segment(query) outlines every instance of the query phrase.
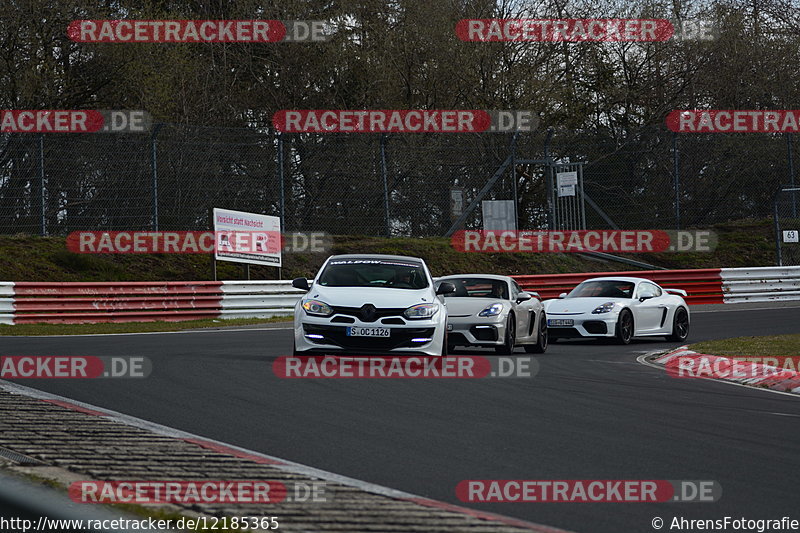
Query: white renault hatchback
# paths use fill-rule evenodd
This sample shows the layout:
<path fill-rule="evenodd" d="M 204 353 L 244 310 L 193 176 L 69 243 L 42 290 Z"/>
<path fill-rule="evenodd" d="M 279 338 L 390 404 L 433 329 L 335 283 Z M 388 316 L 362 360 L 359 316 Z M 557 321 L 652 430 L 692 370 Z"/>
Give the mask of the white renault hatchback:
<path fill-rule="evenodd" d="M 303 277 L 293 280 L 292 286 L 308 291 L 296 304 L 294 314 L 294 354 L 330 353 L 401 354 L 446 355 L 447 308 L 440 295 L 455 291 L 455 287 L 450 283 L 442 283 L 436 291 L 430 272 L 422 259 L 402 256 L 384 255 L 337 255 L 328 258 L 312 282 Z"/>

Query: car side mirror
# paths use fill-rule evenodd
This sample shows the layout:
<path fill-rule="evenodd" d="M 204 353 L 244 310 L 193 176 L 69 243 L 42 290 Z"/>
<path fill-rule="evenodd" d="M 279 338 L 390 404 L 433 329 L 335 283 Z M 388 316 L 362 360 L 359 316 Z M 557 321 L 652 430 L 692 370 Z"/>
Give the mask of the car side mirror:
<path fill-rule="evenodd" d="M 533 296 L 531 294 L 523 291 L 518 294 L 516 301 L 519 303 L 530 300 Z"/>
<path fill-rule="evenodd" d="M 307 279 L 303 277 L 295 278 L 292 282 L 292 287 L 303 290 L 308 291 L 310 290 L 310 286 Z"/>
<path fill-rule="evenodd" d="M 453 293 L 457 290 L 453 283 L 448 282 L 444 281 L 446 282 L 442 282 L 436 290 L 436 295 L 441 295 Z"/>
<path fill-rule="evenodd" d="M 565 298 L 566 298 L 567 294 L 566 292 L 563 292 L 559 294 L 558 298 L 562 299 Z"/>

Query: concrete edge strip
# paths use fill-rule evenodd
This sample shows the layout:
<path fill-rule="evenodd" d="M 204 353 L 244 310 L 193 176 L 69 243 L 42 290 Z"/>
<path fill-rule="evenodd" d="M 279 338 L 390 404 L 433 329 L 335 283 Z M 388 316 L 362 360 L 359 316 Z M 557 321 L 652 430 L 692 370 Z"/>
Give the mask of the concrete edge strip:
<path fill-rule="evenodd" d="M 527 529 L 540 533 L 572 533 L 566 530 L 525 521 L 493 513 L 480 511 L 423 497 L 286 460 L 211 439 L 114 411 L 0 379 L 0 389 L 9 392 L 51 403 L 70 410 L 104 418 L 129 426 L 152 432 L 164 436 L 179 439 L 219 453 L 236 457 L 262 464 L 268 464 L 284 471 L 336 483 L 374 494 L 443 510 L 460 513 L 475 518 Z"/>
<path fill-rule="evenodd" d="M 796 398 L 800 395 L 800 372 L 794 372 L 785 370 L 781 372 L 790 372 L 789 378 L 777 380 L 773 377 L 741 378 L 703 377 L 690 379 L 710 380 L 728 384 L 746 387 L 767 392 L 786 395 Z M 697 359 L 711 357 L 728 361 L 733 361 L 733 359 L 724 357 L 698 353 L 688 349 L 688 346 L 682 346 L 668 352 L 658 351 L 650 352 L 637 357 L 637 361 L 645 365 L 660 369 L 665 371 L 668 363 L 678 357 L 691 357 Z M 757 369 L 772 368 L 767 365 L 756 363 L 746 362 Z M 786 391 L 787 384 L 792 386 Z"/>

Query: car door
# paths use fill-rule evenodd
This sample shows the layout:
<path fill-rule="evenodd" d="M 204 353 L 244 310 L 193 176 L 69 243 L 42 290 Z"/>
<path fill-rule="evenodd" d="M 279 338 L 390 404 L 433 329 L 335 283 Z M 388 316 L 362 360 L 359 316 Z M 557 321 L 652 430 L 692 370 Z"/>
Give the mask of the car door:
<path fill-rule="evenodd" d="M 635 326 L 637 333 L 645 333 L 655 331 L 661 329 L 661 324 L 666 306 L 663 296 L 663 292 L 659 287 L 652 283 L 648 282 L 641 282 L 637 288 L 635 299 L 633 306 L 635 310 L 634 316 L 635 320 Z"/>
<path fill-rule="evenodd" d="M 511 302 L 516 314 L 517 329 L 516 338 L 522 341 L 531 336 L 532 327 L 535 322 L 534 305 L 532 298 L 522 302 L 517 302 L 518 295 L 523 291 L 516 282 L 512 280 L 509 284 L 511 289 L 510 296 Z"/>

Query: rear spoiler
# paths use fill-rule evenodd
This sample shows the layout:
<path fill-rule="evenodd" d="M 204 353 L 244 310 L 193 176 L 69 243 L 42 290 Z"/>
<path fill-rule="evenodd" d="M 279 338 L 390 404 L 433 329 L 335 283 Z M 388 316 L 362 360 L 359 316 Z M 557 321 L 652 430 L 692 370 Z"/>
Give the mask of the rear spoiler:
<path fill-rule="evenodd" d="M 663 289 L 668 293 L 679 295 L 685 297 L 689 296 L 688 295 L 686 291 L 681 289 L 667 288 Z"/>

